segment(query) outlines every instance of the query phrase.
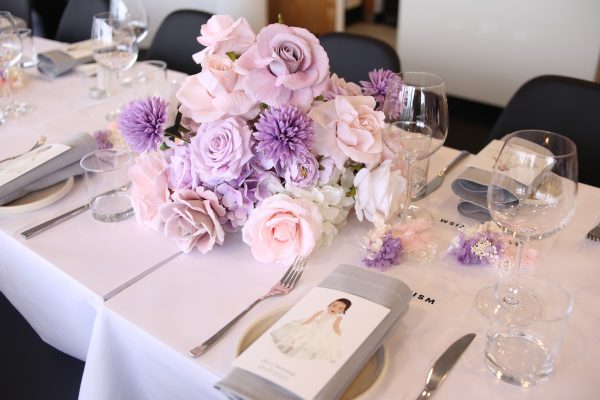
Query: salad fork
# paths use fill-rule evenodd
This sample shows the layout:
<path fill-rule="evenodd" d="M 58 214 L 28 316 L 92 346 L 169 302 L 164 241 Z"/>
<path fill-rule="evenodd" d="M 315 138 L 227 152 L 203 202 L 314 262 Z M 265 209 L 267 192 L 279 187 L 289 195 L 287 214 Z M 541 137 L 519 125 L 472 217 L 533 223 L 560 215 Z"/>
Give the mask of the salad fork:
<path fill-rule="evenodd" d="M 227 324 L 203 343 L 189 351 L 189 355 L 195 358 L 203 354 L 207 351 L 229 331 L 244 315 L 258 304 L 265 299 L 270 297 L 288 294 L 297 284 L 303 272 L 306 265 L 306 258 L 299 256 L 297 256 L 292 264 L 280 280 L 264 295 L 257 299 Z"/>
<path fill-rule="evenodd" d="M 600 224 L 599 224 L 590 230 L 586 236 L 587 239 L 594 241 L 600 241 Z"/>
<path fill-rule="evenodd" d="M 7 161 L 16 159 L 44 145 L 47 139 L 46 137 L 42 135 L 37 140 L 31 148 L 25 152 L 17 155 L 5 158 L 1 160 L 0 159 L 0 163 Z"/>

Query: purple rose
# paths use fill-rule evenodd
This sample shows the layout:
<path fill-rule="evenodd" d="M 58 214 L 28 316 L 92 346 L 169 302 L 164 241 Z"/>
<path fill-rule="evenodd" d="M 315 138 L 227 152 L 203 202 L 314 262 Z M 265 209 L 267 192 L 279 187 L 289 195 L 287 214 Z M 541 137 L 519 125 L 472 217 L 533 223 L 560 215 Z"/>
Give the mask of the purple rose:
<path fill-rule="evenodd" d="M 198 130 L 197 135 L 191 139 L 191 164 L 193 172 L 198 175 L 201 181 L 210 185 L 215 185 L 224 181 L 235 179 L 239 177 L 243 167 L 253 156 L 250 145 L 251 131 L 245 121 L 238 117 L 230 117 L 225 119 L 202 124 Z"/>
<path fill-rule="evenodd" d="M 188 189 L 192 188 L 192 174 L 190 154 L 190 150 L 188 146 L 177 146 L 169 150 L 169 163 L 167 169 L 169 187 L 175 190 L 182 189 Z"/>
<path fill-rule="evenodd" d="M 321 94 L 324 90 L 329 78 L 329 61 L 328 56 L 316 37 L 306 29 L 278 24 L 271 24 L 261 30 L 257 37 L 257 43 L 244 52 L 236 62 L 236 71 L 245 76 L 244 84 L 246 93 L 256 100 L 261 101 L 273 107 L 280 107 L 285 104 L 292 104 L 304 111 L 308 110 L 314 98 Z"/>
<path fill-rule="evenodd" d="M 219 203 L 217 196 L 212 191 L 199 187 L 194 190 L 184 189 L 174 192 L 172 196 L 173 202 L 162 205 L 159 210 L 159 215 L 165 223 L 164 230 L 165 236 L 173 239 L 180 250 L 187 253 L 195 247 L 205 254 L 212 249 L 215 243 L 221 245 L 224 240 L 224 232 L 218 218 L 225 216 L 225 210 Z"/>
<path fill-rule="evenodd" d="M 288 164 L 284 175 L 287 182 L 292 184 L 301 188 L 306 188 L 314 186 L 317 182 L 319 178 L 319 164 L 314 155 L 307 152 L 299 154 Z"/>

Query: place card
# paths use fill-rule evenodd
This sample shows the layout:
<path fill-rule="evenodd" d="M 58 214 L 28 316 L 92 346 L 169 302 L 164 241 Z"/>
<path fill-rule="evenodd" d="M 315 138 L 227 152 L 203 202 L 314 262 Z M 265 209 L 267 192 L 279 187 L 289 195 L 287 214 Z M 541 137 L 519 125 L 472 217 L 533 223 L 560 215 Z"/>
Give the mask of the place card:
<path fill-rule="evenodd" d="M 46 144 L 15 159 L 14 160 L 6 161 L 0 166 L 0 186 L 12 181 L 41 165 L 65 152 L 70 149 L 70 146 L 62 144 Z"/>
<path fill-rule="evenodd" d="M 315 287 L 303 297 L 301 301 L 293 307 L 234 361 L 233 365 L 264 378 L 305 399 L 313 399 L 327 383 L 377 327 L 389 313 L 390 309 L 361 297 L 341 291 L 322 287 Z"/>

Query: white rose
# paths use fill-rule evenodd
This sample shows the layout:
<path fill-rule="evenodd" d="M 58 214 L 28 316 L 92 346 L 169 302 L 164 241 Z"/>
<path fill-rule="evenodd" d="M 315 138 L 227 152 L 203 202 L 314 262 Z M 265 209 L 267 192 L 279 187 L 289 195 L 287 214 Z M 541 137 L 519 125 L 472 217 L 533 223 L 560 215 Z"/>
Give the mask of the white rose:
<path fill-rule="evenodd" d="M 363 216 L 371 222 L 383 219 L 386 220 L 391 216 L 395 215 L 399 211 L 404 193 L 406 188 L 406 180 L 398 170 L 394 171 L 391 170 L 391 160 L 386 160 L 378 167 L 371 171 L 365 168 L 359 171 L 355 177 L 354 184 L 356 188 L 355 203 L 355 207 L 357 218 L 362 222 Z"/>

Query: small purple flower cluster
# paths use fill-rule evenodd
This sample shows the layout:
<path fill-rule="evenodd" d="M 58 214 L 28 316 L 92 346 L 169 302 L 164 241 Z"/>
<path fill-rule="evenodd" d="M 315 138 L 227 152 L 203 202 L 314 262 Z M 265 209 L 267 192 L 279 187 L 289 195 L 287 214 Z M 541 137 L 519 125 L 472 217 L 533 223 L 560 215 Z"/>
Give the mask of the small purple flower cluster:
<path fill-rule="evenodd" d="M 483 230 L 471 235 L 461 231 L 457 236 L 448 252 L 448 254 L 456 259 L 460 263 L 464 265 L 486 265 L 492 263 L 504 254 L 506 246 L 505 240 L 502 234 L 498 232 L 487 230 Z"/>
<path fill-rule="evenodd" d="M 391 266 L 398 263 L 403 253 L 403 247 L 401 239 L 393 236 L 391 233 L 386 233 L 381 239 L 371 240 L 367 248 L 363 261 L 366 266 L 370 268 L 376 268 L 382 271 L 386 270 Z"/>

